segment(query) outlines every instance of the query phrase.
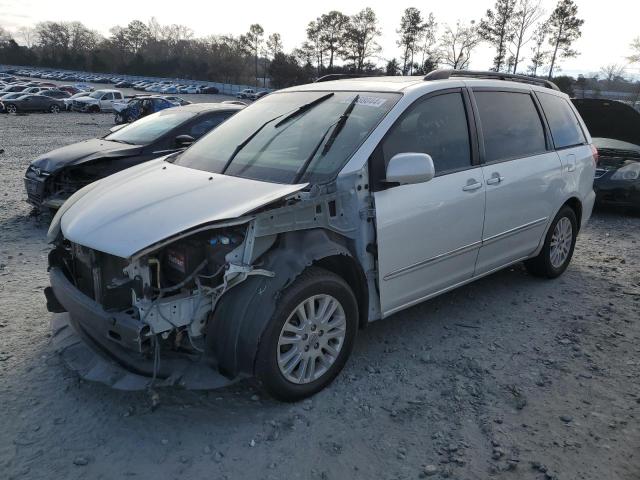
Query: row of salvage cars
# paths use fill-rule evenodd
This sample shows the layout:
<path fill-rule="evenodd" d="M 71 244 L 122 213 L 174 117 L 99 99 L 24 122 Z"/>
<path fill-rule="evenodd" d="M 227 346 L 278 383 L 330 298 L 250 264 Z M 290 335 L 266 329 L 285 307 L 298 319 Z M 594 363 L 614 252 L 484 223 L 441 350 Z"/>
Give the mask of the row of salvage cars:
<path fill-rule="evenodd" d="M 49 256 L 50 286 L 45 291 L 56 343 L 66 362 L 83 376 L 122 389 L 140 389 L 155 385 L 180 385 L 190 388 L 216 388 L 254 375 L 275 398 L 291 401 L 310 396 L 329 384 L 345 364 L 360 327 L 523 259 L 531 273 L 552 278 L 561 274 L 570 261 L 578 229 L 588 220 L 594 200 L 593 181 L 597 158 L 593 145 L 602 142 L 595 189 L 604 201 L 638 202 L 640 145 L 638 124 L 620 139 L 609 122 L 593 128 L 594 142 L 577 114 L 597 107 L 588 101 L 572 103 L 550 83 L 528 85 L 524 76 L 504 91 L 504 83 L 485 71 L 479 79 L 459 80 L 460 72 L 440 72 L 437 77 L 344 80 L 297 87 L 272 94 L 251 105 L 201 104 L 167 109 L 116 129 L 104 137 L 55 150 L 33 161 L 25 175 L 28 202 L 41 209 L 57 209 L 46 238 L 55 246 Z M 477 108 L 495 108 L 495 102 L 480 103 L 487 94 L 515 95 L 524 108 L 545 113 L 537 115 L 542 153 L 490 164 L 489 119 L 480 130 Z M 544 165 L 550 165 L 546 182 L 534 188 L 511 187 L 519 174 Z M 491 208 L 521 208 L 520 213 L 488 218 L 492 192 L 506 195 Z M 570 148 L 561 147 L 559 130 L 567 120 L 580 140 Z M 483 238 L 482 226 L 506 231 Z M 456 163 L 451 170 L 440 171 L 447 155 Z M 522 150 L 532 149 L 533 138 L 516 144 Z M 507 117 L 505 125 L 519 125 L 520 119 Z M 526 221 L 525 227 L 508 225 L 508 221 Z M 472 109 L 477 123 L 464 120 Z M 494 255 L 482 266 L 482 255 Z M 437 130 L 423 136 L 423 128 Z"/>

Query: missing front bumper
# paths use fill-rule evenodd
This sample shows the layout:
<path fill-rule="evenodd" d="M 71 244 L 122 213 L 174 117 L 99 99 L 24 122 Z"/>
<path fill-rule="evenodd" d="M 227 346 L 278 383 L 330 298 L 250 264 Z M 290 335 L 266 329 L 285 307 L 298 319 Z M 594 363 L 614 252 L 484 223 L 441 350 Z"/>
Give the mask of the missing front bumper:
<path fill-rule="evenodd" d="M 119 390 L 139 390 L 151 387 L 154 363 L 150 356 L 135 350 L 139 333 L 138 327 L 132 322 L 120 323 L 117 330 L 121 335 L 120 341 L 116 341 L 112 335 L 113 329 L 118 322 L 112 314 L 103 310 L 101 306 L 75 288 L 68 280 L 59 268 L 53 267 L 49 272 L 55 300 L 69 312 L 54 314 L 51 323 L 53 345 L 69 368 L 75 371 L 84 379 L 99 382 Z M 197 358 L 182 354 L 161 356 L 154 386 L 178 386 L 190 389 L 212 389 L 224 387 L 238 380 L 225 377 L 218 372 L 212 359 L 204 354 Z"/>

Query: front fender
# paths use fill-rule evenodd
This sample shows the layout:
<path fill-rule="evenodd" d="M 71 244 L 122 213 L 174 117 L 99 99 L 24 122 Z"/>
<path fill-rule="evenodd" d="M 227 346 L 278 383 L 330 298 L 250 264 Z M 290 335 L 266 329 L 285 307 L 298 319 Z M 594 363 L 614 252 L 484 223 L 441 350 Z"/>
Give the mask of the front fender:
<path fill-rule="evenodd" d="M 241 284 L 233 288 L 220 299 L 207 327 L 207 347 L 217 361 L 220 373 L 230 378 L 253 375 L 255 359 L 262 335 L 273 314 L 282 291 L 294 281 L 296 277 L 315 262 L 324 258 L 337 255 L 352 256 L 343 239 L 327 230 L 317 229 L 289 233 L 280 236 L 276 247 L 266 253 L 259 267 L 275 272 L 274 277 L 250 276 Z"/>

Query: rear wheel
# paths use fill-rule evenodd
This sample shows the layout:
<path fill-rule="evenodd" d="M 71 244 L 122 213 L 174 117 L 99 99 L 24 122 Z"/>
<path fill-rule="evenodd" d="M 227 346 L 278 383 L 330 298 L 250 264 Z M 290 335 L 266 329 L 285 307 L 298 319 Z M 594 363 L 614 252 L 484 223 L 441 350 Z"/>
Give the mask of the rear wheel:
<path fill-rule="evenodd" d="M 7 106 L 6 104 L 6 109 L 7 113 L 14 114 L 18 112 L 17 107 L 13 104 L 8 104 Z"/>
<path fill-rule="evenodd" d="M 49 112 L 54 113 L 56 114 L 60 112 L 60 108 L 59 106 L 54 104 L 55 105 L 51 105 L 49 109 Z"/>
<path fill-rule="evenodd" d="M 279 301 L 279 305 L 266 329 L 258 351 L 256 370 L 258 379 L 270 394 L 283 401 L 295 401 L 313 395 L 331 383 L 343 367 L 352 349 L 357 330 L 358 309 L 355 297 L 347 283 L 340 277 L 324 269 L 313 267 L 304 272 L 283 294 Z"/>
<path fill-rule="evenodd" d="M 545 242 L 541 251 L 537 257 L 525 261 L 525 265 L 528 271 L 534 275 L 549 278 L 556 278 L 564 272 L 570 263 L 573 253 L 578 232 L 576 216 L 574 210 L 565 205 L 558 213 L 554 219 L 545 238 Z"/>

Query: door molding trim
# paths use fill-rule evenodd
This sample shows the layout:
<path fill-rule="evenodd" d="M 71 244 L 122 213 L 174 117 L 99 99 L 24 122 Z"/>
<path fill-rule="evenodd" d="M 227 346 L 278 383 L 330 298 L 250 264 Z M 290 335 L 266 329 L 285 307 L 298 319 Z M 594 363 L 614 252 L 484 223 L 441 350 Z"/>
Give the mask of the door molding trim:
<path fill-rule="evenodd" d="M 382 318 L 385 318 L 400 311 L 413 306 L 430 299 L 482 278 L 501 270 L 509 266 L 528 259 L 530 257 L 525 256 L 501 265 L 479 275 L 475 275 L 467 279 L 437 291 L 413 300 L 404 304 L 382 312 Z"/>
<path fill-rule="evenodd" d="M 506 231 L 483 239 L 481 243 L 484 245 L 500 240 L 506 237 L 514 235 L 539 225 L 548 221 L 548 217 L 543 217 Z"/>
<path fill-rule="evenodd" d="M 481 245 L 483 241 L 478 241 L 464 246 L 463 246 L 448 252 L 443 253 L 422 261 L 401 268 L 386 274 L 383 278 L 383 280 L 387 281 L 402 275 L 429 265 L 434 264 L 439 262 L 461 254 L 466 253 L 475 249 Z"/>
<path fill-rule="evenodd" d="M 466 253 L 475 249 L 513 235 L 517 234 L 534 227 L 547 222 L 548 217 L 544 217 L 487 238 L 432 257 L 398 269 L 386 274 L 383 278 L 384 281 L 388 281 L 403 275 L 427 266 L 432 265 L 459 255 Z"/>

